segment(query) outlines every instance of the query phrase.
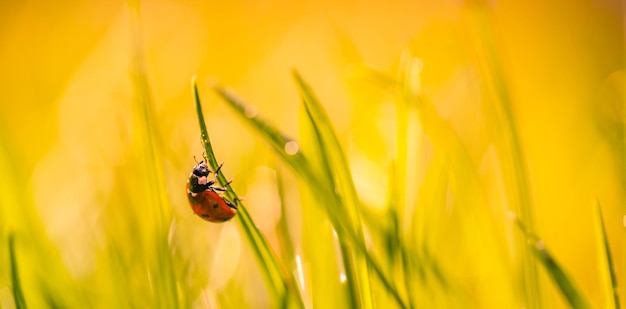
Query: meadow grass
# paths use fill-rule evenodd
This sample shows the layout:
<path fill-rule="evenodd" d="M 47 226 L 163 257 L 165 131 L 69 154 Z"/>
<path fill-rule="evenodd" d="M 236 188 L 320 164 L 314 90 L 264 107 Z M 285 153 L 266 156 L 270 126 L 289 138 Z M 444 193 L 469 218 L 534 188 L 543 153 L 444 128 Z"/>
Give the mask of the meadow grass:
<path fill-rule="evenodd" d="M 292 71 L 299 111 L 300 136 L 291 138 L 262 116 L 253 105 L 225 86 L 215 85 L 211 89 L 242 121 L 272 150 L 277 162 L 273 166 L 282 214 L 276 226 L 277 246 L 256 222 L 221 170 L 216 177 L 226 189 L 224 196 L 238 205 L 238 214 L 229 224 L 210 226 L 199 218 L 177 214 L 168 190 L 165 153 L 142 51 L 136 11 L 132 17 L 134 33 L 132 131 L 129 159 L 115 170 L 113 194 L 96 201 L 104 206 L 98 223 L 85 230 L 94 256 L 92 268 L 78 276 L 57 245 L 48 235 L 35 208 L 28 179 L 20 169 L 7 139 L 0 139 L 0 294 L 0 308 L 126 308 L 257 307 L 246 294 L 260 294 L 265 306 L 275 308 L 426 308 L 511 307 L 540 308 L 548 306 L 546 283 L 572 308 L 591 308 L 590 300 L 551 252 L 535 230 L 529 181 L 508 92 L 484 11 L 477 10 L 471 15 L 482 89 L 486 93 L 488 124 L 496 134 L 491 137 L 498 157 L 508 205 L 495 209 L 487 207 L 486 188 L 460 135 L 437 109 L 433 100 L 421 91 L 421 61 L 409 52 L 402 55 L 396 77 L 362 66 L 360 80 L 370 88 L 393 97 L 394 123 L 388 135 L 394 136 L 385 183 L 379 184 L 388 188 L 383 209 L 371 207 L 360 197 L 343 134 L 336 131 L 323 102 L 300 73 Z M 601 279 L 604 305 L 608 308 L 620 308 L 617 277 L 599 200 L 593 204 L 598 275 Z M 232 263 L 244 271 L 233 271 L 217 289 L 211 286 L 211 273 L 220 271 L 205 265 L 209 259 L 219 266 L 221 250 L 217 250 L 228 228 L 235 225 L 244 241 L 241 260 Z M 198 135 L 212 171 L 229 158 L 216 158 L 195 76 L 192 80 L 188 109 L 193 109 L 198 120 Z M 298 189 L 297 203 L 289 202 L 286 190 Z M 301 215 L 302 225 L 294 226 L 286 213 Z M 258 274 L 262 289 L 245 287 Z M 200 233 L 210 236 L 211 242 L 196 241 Z M 295 175 L 296 184 L 286 185 L 284 178 Z M 421 152 L 411 149 L 418 135 Z M 254 271 L 246 264 L 254 259 Z"/>
<path fill-rule="evenodd" d="M 252 108 L 231 91 L 216 85 L 214 90 L 274 151 L 278 158 L 296 174 L 302 191 L 302 207 L 311 207 L 302 214 L 312 214 L 312 225 L 304 224 L 303 244 L 312 248 L 296 258 L 287 222 L 282 218 L 280 223 L 282 255 L 276 254 L 222 173 L 217 178 L 227 189 L 225 196 L 239 205 L 237 219 L 264 279 L 272 306 L 287 308 L 315 307 L 331 303 L 360 308 L 389 307 L 412 308 L 426 306 L 464 306 L 482 302 L 473 298 L 457 274 L 451 274 L 449 260 L 439 258 L 436 249 L 421 228 L 431 220 L 439 224 L 454 218 L 442 219 L 439 211 L 431 208 L 414 212 L 411 220 L 399 220 L 400 214 L 407 215 L 406 207 L 398 199 L 405 185 L 398 177 L 405 177 L 408 156 L 395 160 L 388 176 L 395 190 L 388 197 L 389 212 L 373 215 L 359 202 L 346 155 L 327 115 L 312 89 L 298 73 L 294 71 L 294 79 L 301 96 L 302 134 L 300 141 L 287 137 L 260 116 L 247 113 Z M 197 296 L 193 290 L 186 290 L 181 284 L 180 260 L 176 260 L 168 245 L 168 198 L 164 195 L 163 182 L 153 128 L 148 87 L 137 59 L 136 87 L 139 91 L 136 105 L 137 129 L 138 177 L 145 180 L 141 189 L 152 193 L 148 205 L 154 205 L 156 213 L 143 217 L 142 246 L 130 251 L 141 256 L 140 264 L 146 267 L 142 283 L 143 287 L 116 280 L 124 276 L 117 271 L 138 266 L 128 265 L 130 256 L 123 245 L 103 254 L 104 265 L 112 266 L 109 281 L 97 281 L 100 286 L 110 284 L 123 287 L 109 287 L 115 296 L 111 299 L 98 298 L 83 282 L 77 282 L 63 274 L 48 282 L 39 282 L 40 270 L 30 268 L 17 257 L 25 256 L 25 244 L 20 239 L 34 237 L 39 239 L 28 248 L 53 256 L 55 250 L 45 239 L 21 230 L 12 231 L 3 220 L 5 245 L 9 252 L 8 265 L 13 302 L 17 308 L 45 306 L 69 306 L 115 304 L 122 306 L 147 305 L 166 308 L 189 307 Z M 459 202 L 475 209 L 462 210 L 465 220 L 482 220 L 480 189 L 475 173 L 462 144 L 452 128 L 439 116 L 428 98 L 411 88 L 410 74 L 400 74 L 401 81 L 393 81 L 401 91 L 403 111 L 418 113 L 424 134 L 428 135 L 438 153 L 443 153 L 430 163 L 423 190 L 425 197 L 417 203 L 423 207 L 445 207 L 450 191 Z M 509 224 L 515 224 L 524 238 L 525 252 L 540 264 L 572 308 L 589 308 L 589 302 L 546 248 L 550 246 L 540 240 L 523 220 L 516 216 Z M 595 204 L 598 252 L 603 257 L 599 265 L 608 307 L 619 308 L 617 284 L 599 205 Z M 218 165 L 205 124 L 198 89 L 194 78 L 192 82 L 192 93 L 199 122 L 199 131 L 210 166 L 215 171 Z M 304 283 L 297 276 L 300 257 L 309 260 L 316 273 L 309 281 L 332 282 L 340 288 L 326 290 L 317 287 L 315 294 L 303 289 Z M 134 294 L 143 291 L 147 294 L 139 301 L 129 302 L 120 291 L 130 291 Z M 464 248 L 462 244 L 459 250 L 497 251 L 489 246 Z M 63 263 L 50 263 L 54 272 L 65 273 Z M 408 59 L 403 70 L 410 73 L 415 63 Z M 331 243 L 336 240 L 338 246 L 326 246 L 317 242 L 324 238 Z M 530 300 L 522 298 L 519 303 L 542 303 L 541 298 Z M 488 258 L 502 258 L 495 251 Z M 478 227 L 470 223 L 462 231 Z M 60 287 L 52 285 L 62 281 L 66 282 Z M 330 229 L 319 222 L 330 222 Z M 333 232 L 325 235 L 319 228 Z M 118 269 L 110 264 L 123 263 Z M 400 125 L 399 129 L 406 130 L 408 125 Z M 480 234 L 467 236 L 482 239 Z M 9 188 L 3 200 L 6 204 Z M 67 295 L 81 295 L 73 299 Z M 10 207 L 1 208 L 6 212 Z"/>
<path fill-rule="evenodd" d="M 414 280 L 421 281 L 411 275 L 426 271 L 435 272 L 442 276 L 436 261 L 427 266 L 419 265 L 422 259 L 415 253 L 417 248 L 408 248 L 402 232 L 394 231 L 385 235 L 378 235 L 387 241 L 387 248 L 393 244 L 399 244 L 387 257 L 383 264 L 393 266 L 395 257 L 403 261 L 398 266 L 400 270 L 383 271 L 387 267 L 381 267 L 359 237 L 362 228 L 350 231 L 349 222 L 360 224 L 359 213 L 363 211 L 355 194 L 353 184 L 343 155 L 335 134 L 314 94 L 299 74 L 295 71 L 294 76 L 304 101 L 304 107 L 308 129 L 314 136 L 315 146 L 308 149 L 322 158 L 307 160 L 307 156 L 317 156 L 309 153 L 286 153 L 285 146 L 294 140 L 285 137 L 276 129 L 256 116 L 251 117 L 245 112 L 250 109 L 241 99 L 231 92 L 219 86 L 215 88 L 219 95 L 247 122 L 266 139 L 279 156 L 284 159 L 309 187 L 317 187 L 318 195 L 326 198 L 319 202 L 326 209 L 328 217 L 339 238 L 359 249 L 353 253 L 363 257 L 377 276 L 369 275 L 375 277 L 383 283 L 383 294 L 393 295 L 394 304 L 404 308 L 420 306 L 419 292 L 411 290 Z M 413 104 L 419 111 L 425 134 L 431 136 L 436 144 L 455 158 L 448 162 L 456 171 L 462 174 L 457 177 L 466 178 L 472 174 L 472 168 L 460 142 L 453 130 L 439 117 L 427 98 L 420 94 L 411 92 L 410 86 L 413 81 L 405 80 L 400 82 L 406 101 L 398 104 Z M 522 246 L 529 248 L 521 251 L 532 255 L 534 260 L 539 262 L 573 308 L 588 308 L 589 304 L 585 297 L 578 289 L 566 273 L 548 252 L 544 244 L 521 219 L 514 215 L 513 220 L 521 232 L 523 239 Z M 605 289 L 612 298 L 608 300 L 612 306 L 619 307 L 615 278 L 606 236 L 601 231 L 598 241 L 606 252 L 600 251 L 607 261 L 600 270 L 609 274 L 609 284 Z M 315 178 L 315 172 L 309 164 L 310 160 L 318 163 L 323 175 L 318 177 L 329 179 L 328 183 L 331 187 L 321 188 L 324 182 Z M 521 301 L 541 306 L 542 302 L 540 294 L 525 294 L 528 299 Z M 354 303 L 355 290 L 349 290 L 347 298 L 353 300 L 347 303 L 361 307 L 366 306 L 363 301 Z M 394 271 L 408 277 L 393 283 L 389 279 Z M 401 296 L 396 285 L 400 281 L 406 281 L 405 296 Z M 348 282 L 362 280 L 353 273 L 347 272 Z M 469 191 L 479 188 L 457 188 L 462 194 L 475 195 Z M 602 215 L 598 212 L 598 228 L 603 231 Z M 464 185 L 476 183 L 476 179 L 464 180 Z M 334 195 L 338 204 L 332 204 L 329 198 Z M 519 176 L 518 185 L 522 186 L 524 176 Z M 514 135 L 513 125 L 509 124 L 510 135 Z M 343 255 L 350 247 L 341 247 Z M 343 199 L 347 196 L 354 199 L 347 202 Z M 473 196 L 468 202 L 477 203 L 473 198 L 480 198 Z M 412 70 L 410 60 L 406 71 Z M 397 179 L 398 174 L 392 174 L 391 179 Z M 392 215 L 387 220 L 397 222 Z M 405 170 L 404 165 L 395 169 Z M 444 277 L 440 281 L 450 280 Z M 351 218 L 349 211 L 354 211 Z M 398 127 L 406 129 L 406 125 Z M 343 179 L 344 183 L 336 183 Z M 395 194 L 392 199 L 399 197 Z M 402 137 L 406 134 L 398 133 Z M 343 192 L 347 188 L 350 192 Z"/>

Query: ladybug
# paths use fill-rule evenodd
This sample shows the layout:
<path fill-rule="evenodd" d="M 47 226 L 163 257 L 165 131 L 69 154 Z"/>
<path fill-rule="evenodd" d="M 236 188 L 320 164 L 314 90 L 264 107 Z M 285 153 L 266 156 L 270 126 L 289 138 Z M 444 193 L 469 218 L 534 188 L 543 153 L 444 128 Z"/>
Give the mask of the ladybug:
<path fill-rule="evenodd" d="M 217 175 L 223 163 L 219 167 L 214 173 L 213 179 L 208 179 L 209 174 L 211 173 L 205 161 L 200 161 L 193 169 L 186 186 L 187 196 L 192 210 L 199 216 L 205 220 L 218 223 L 227 221 L 231 219 L 236 215 L 237 205 L 221 196 L 217 193 L 226 191 L 225 188 L 215 185 L 217 179 Z"/>

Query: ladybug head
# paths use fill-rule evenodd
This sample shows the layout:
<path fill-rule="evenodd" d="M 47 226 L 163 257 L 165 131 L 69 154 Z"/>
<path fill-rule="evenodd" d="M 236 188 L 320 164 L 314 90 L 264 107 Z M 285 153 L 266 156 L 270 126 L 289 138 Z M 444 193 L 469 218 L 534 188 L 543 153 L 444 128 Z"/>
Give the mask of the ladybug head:
<path fill-rule="evenodd" d="M 208 167 L 204 161 L 201 161 L 194 167 L 189 179 L 189 188 L 192 193 L 198 193 L 207 190 L 212 183 L 208 178 L 210 171 Z"/>
<path fill-rule="evenodd" d="M 197 176 L 198 177 L 206 177 L 209 175 L 210 171 L 206 163 L 203 162 L 205 161 L 201 161 L 195 166 L 194 166 L 192 174 Z"/>

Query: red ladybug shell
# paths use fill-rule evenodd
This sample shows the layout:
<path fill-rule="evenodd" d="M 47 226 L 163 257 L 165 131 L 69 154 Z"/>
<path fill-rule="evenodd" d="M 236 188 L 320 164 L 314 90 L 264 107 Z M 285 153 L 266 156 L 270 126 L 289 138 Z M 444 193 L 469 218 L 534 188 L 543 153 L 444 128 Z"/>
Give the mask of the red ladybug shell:
<path fill-rule="evenodd" d="M 229 220 L 235 216 L 236 214 L 235 210 L 227 205 L 223 198 L 221 197 L 215 192 L 209 189 L 196 194 L 192 193 L 189 189 L 189 184 L 187 184 L 187 193 L 189 202 L 191 207 L 196 214 L 205 220 L 212 222 L 224 222 Z"/>

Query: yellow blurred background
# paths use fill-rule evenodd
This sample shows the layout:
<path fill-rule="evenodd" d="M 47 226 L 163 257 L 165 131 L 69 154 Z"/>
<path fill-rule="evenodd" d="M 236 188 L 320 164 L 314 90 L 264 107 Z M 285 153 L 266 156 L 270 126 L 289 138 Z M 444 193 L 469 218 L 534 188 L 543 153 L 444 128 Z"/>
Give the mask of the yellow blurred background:
<path fill-rule="evenodd" d="M 200 304 L 215 304 L 215 290 L 221 289 L 240 265 L 258 277 L 253 259 L 238 260 L 249 251 L 233 222 L 215 226 L 201 221 L 190 212 L 183 189 L 189 172 L 202 151 L 189 85 L 190 76 L 198 75 L 208 125 L 217 159 L 225 161 L 224 172 L 235 179 L 232 186 L 247 198 L 251 214 L 272 245 L 278 247 L 274 227 L 281 213 L 275 187 L 275 160 L 263 142 L 221 102 L 210 94 L 209 85 L 217 81 L 236 90 L 258 109 L 259 113 L 289 135 L 297 137 L 299 100 L 290 72 L 295 67 L 311 85 L 326 108 L 347 153 L 360 197 L 375 210 L 384 207 L 389 159 L 393 154 L 394 110 L 389 97 L 358 79 L 358 67 L 368 67 L 395 77 L 403 52 L 408 50 L 422 62 L 421 90 L 432 99 L 440 116 L 456 131 L 484 184 L 490 207 L 505 208 L 504 186 L 493 144 L 496 133 L 486 122 L 484 97 L 477 68 L 475 44 L 482 36 L 471 27 L 475 6 L 488 8 L 490 28 L 511 99 L 512 110 L 528 174 L 537 234 L 596 308 L 604 304 L 597 268 L 592 201 L 600 199 L 619 282 L 624 282 L 623 234 L 625 169 L 623 134 L 624 74 L 624 4 L 618 0 L 529 2 L 506 0 L 480 4 L 455 1 L 170 1 L 140 1 L 140 30 L 146 70 L 154 105 L 155 126 L 171 209 L 165 210 L 167 225 L 173 217 L 184 256 L 208 265 L 208 295 Z M 133 42 L 130 7 L 122 1 L 74 1 L 1 1 L 0 6 L 0 131 L 16 178 L 5 177 L 33 210 L 14 204 L 0 212 L 2 233 L 21 230 L 35 216 L 58 251 L 72 278 L 87 278 L 98 272 L 98 256 L 110 240 L 111 227 L 120 227 L 120 241 L 132 242 L 134 229 L 123 224 L 124 206 L 142 213 L 141 192 L 133 191 L 132 179 L 124 173 L 133 158 Z M 126 194 L 132 202 L 109 211 L 111 202 Z M 247 304 L 270 305 L 263 296 L 246 295 Z M 0 300 L 8 304 L 8 283 L 0 281 Z M 263 286 L 261 278 L 247 278 L 242 285 Z M 558 295 L 553 284 L 545 279 L 546 294 Z M 566 306 L 560 296 L 553 296 L 549 306 Z M 8 279 L 6 265 L 0 268 L 4 280 Z M 409 147 L 421 147 L 417 138 Z M 483 301 L 480 306 L 498 307 Z"/>

